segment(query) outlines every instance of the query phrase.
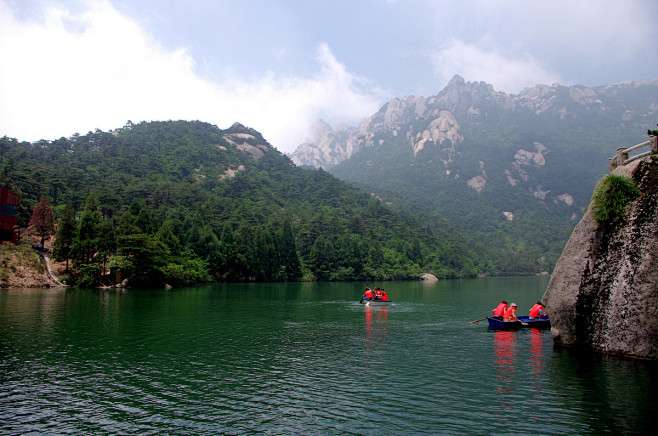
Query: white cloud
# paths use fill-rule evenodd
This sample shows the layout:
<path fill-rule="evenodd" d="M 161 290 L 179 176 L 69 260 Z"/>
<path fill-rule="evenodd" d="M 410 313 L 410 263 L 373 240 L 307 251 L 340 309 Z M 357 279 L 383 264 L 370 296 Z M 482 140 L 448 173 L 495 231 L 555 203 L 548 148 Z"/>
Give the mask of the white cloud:
<path fill-rule="evenodd" d="M 250 126 L 262 132 L 267 139 L 281 150 L 291 152 L 304 140 L 312 123 L 322 116 L 330 122 L 356 122 L 376 111 L 382 99 L 381 94 L 370 91 L 365 91 L 361 85 L 366 81 L 346 71 L 345 66 L 338 62 L 327 44 L 321 44 L 318 48 L 316 60 L 321 64 L 321 72 L 311 78 L 300 78 L 296 77 L 278 78 L 270 74 L 253 83 L 235 79 L 229 85 L 217 89 L 220 101 L 228 102 L 230 108 L 222 107 L 217 110 L 224 112 L 224 117 L 232 116 L 238 120 L 249 120 Z"/>
<path fill-rule="evenodd" d="M 201 79 L 195 72 L 195 62 L 186 48 L 168 50 L 156 41 L 135 22 L 120 13 L 108 1 L 89 1 L 80 13 L 50 6 L 39 21 L 20 21 L 6 4 L 0 2 L 0 96 L 0 133 L 23 140 L 53 139 L 99 128 L 106 130 L 122 126 L 127 121 L 182 119 L 207 121 L 224 128 L 237 121 L 259 130 L 273 145 L 283 151 L 290 152 L 303 141 L 311 123 L 321 115 L 332 121 L 355 122 L 377 110 L 381 97 L 363 89 L 364 80 L 351 74 L 334 56 L 326 43 L 319 46 L 316 60 L 321 68 L 314 78 L 279 77 L 266 73 L 256 81 L 248 82 L 239 78 L 215 82 Z"/>
<path fill-rule="evenodd" d="M 549 84 L 561 81 L 558 74 L 546 70 L 535 58 L 528 54 L 524 54 L 515 58 L 503 56 L 497 49 L 487 49 L 474 44 L 469 44 L 457 39 L 451 39 L 441 45 L 440 49 L 430 54 L 435 73 L 445 83 L 457 73 L 469 81 L 483 81 L 493 84 L 495 89 L 511 93 L 517 93 L 525 87 L 541 83 Z"/>
<path fill-rule="evenodd" d="M 191 115 L 195 96 L 203 95 L 209 85 L 193 74 L 193 62 L 186 50 L 167 51 L 152 40 L 134 23 L 122 16 L 106 2 L 96 2 L 79 15 L 73 15 L 64 9 L 52 7 L 46 11 L 44 21 L 27 23 L 15 21 L 6 8 L 1 11 L 0 53 L 6 66 L 0 73 L 0 87 L 3 97 L 0 103 L 0 118 L 7 133 L 29 140 L 70 135 L 75 132 L 91 130 L 96 127 L 105 128 L 119 127 L 128 119 L 164 119 Z"/>
<path fill-rule="evenodd" d="M 653 22 L 658 12 L 658 3 L 654 0 L 578 0 L 529 1 L 523 0 L 465 0 L 457 4 L 443 0 L 428 0 L 426 4 L 431 8 L 434 25 L 431 29 L 440 35 L 432 39 L 440 60 L 449 66 L 464 67 L 477 71 L 477 60 L 467 59 L 465 54 L 455 53 L 459 47 L 474 55 L 483 54 L 487 62 L 504 66 L 505 72 L 525 71 L 529 78 L 525 85 L 532 86 L 538 81 L 549 84 L 557 78 L 562 83 L 569 85 L 577 83 L 592 86 L 630 79 L 640 80 L 655 77 L 657 48 L 654 42 L 658 37 L 658 29 Z M 494 79 L 478 74 L 487 81 L 498 86 Z M 446 67 L 439 65 L 436 71 L 442 74 Z M 452 71 L 449 73 L 467 75 L 465 71 Z M 450 41 L 440 47 L 436 42 Z"/>
<path fill-rule="evenodd" d="M 549 46 L 555 51 L 570 51 L 590 61 L 603 61 L 610 57 L 628 59 L 655 37 L 656 33 L 653 13 L 656 9 L 654 0 L 627 0 L 623 1 L 597 0 L 554 0 L 550 2 L 534 2 L 507 0 L 495 3 L 497 10 L 495 21 L 501 21 L 506 18 L 512 29 L 519 37 L 519 42 L 528 45 L 542 45 Z M 490 8 L 493 3 L 480 0 L 482 8 L 486 2 Z"/>

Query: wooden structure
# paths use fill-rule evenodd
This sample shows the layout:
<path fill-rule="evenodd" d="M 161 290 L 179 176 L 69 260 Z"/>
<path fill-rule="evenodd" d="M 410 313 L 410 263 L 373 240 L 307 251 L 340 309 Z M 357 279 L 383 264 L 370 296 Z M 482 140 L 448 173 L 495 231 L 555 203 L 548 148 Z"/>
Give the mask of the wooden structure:
<path fill-rule="evenodd" d="M 18 194 L 4 187 L 0 187 L 0 241 L 10 241 L 14 243 L 18 242 L 18 236 L 17 232 L 18 228 L 18 220 L 16 214 L 19 198 Z"/>

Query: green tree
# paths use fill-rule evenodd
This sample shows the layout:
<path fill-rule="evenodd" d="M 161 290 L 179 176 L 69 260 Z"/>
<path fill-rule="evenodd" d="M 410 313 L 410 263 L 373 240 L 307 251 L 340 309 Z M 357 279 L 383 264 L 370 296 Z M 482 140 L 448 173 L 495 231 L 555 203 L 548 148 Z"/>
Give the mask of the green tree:
<path fill-rule="evenodd" d="M 92 211 L 85 209 L 81 215 L 77 231 L 77 234 L 73 244 L 73 256 L 76 261 L 83 264 L 91 263 L 98 248 L 98 218 Z"/>
<path fill-rule="evenodd" d="M 144 234 L 134 234 L 119 237 L 119 244 L 118 253 L 126 258 L 122 275 L 128 279 L 130 287 L 157 287 L 163 285 L 165 276 L 162 267 L 165 266 L 168 253 L 166 247 L 159 241 L 155 237 Z"/>
<path fill-rule="evenodd" d="M 114 224 L 112 220 L 107 219 L 102 221 L 97 225 L 98 229 L 97 245 L 98 255 L 100 256 L 101 270 L 105 275 L 108 259 L 116 252 L 117 246 L 117 238 Z"/>
<path fill-rule="evenodd" d="M 285 273 L 285 279 L 289 281 L 294 281 L 299 279 L 302 274 L 301 269 L 301 265 L 294 236 L 290 222 L 291 221 L 285 220 L 283 227 L 281 241 L 281 259 Z"/>
<path fill-rule="evenodd" d="M 157 229 L 155 222 L 153 218 L 151 208 L 144 206 L 139 211 L 136 217 L 134 222 L 136 226 L 140 229 L 142 233 L 150 234 L 154 234 Z"/>
<path fill-rule="evenodd" d="M 423 259 L 421 247 L 419 239 L 415 237 L 410 245 L 405 246 L 405 252 L 408 258 L 417 263 L 420 264 L 423 262 Z"/>
<path fill-rule="evenodd" d="M 199 230 L 199 238 L 195 245 L 195 251 L 198 256 L 206 260 L 216 274 L 221 263 L 220 249 L 221 250 L 219 239 L 218 239 L 210 226 L 206 224 Z"/>
<path fill-rule="evenodd" d="M 167 219 L 160 227 L 155 237 L 168 249 L 171 254 L 176 256 L 180 254 L 181 250 L 181 244 L 179 239 L 174 232 L 175 226 L 173 222 Z"/>
<path fill-rule="evenodd" d="M 75 235 L 76 237 L 76 228 L 75 213 L 73 209 L 70 205 L 66 205 L 61 219 L 60 220 L 54 243 L 54 258 L 58 261 L 66 261 L 66 270 L 68 273 L 69 267 L 69 260 L 71 256 Z"/>
<path fill-rule="evenodd" d="M 262 226 L 258 226 L 255 231 L 254 244 L 254 274 L 257 280 L 264 281 L 277 281 L 281 280 L 281 270 L 279 258 L 279 253 L 276 234 L 271 226 L 264 230 Z"/>
<path fill-rule="evenodd" d="M 333 244 L 326 238 L 323 235 L 319 235 L 316 239 L 311 248 L 309 259 L 310 268 L 318 281 L 325 281 L 330 279 L 332 270 L 334 269 L 334 259 Z"/>
<path fill-rule="evenodd" d="M 340 236 L 336 243 L 336 253 L 338 266 L 350 274 L 350 276 L 339 278 L 342 280 L 347 280 L 355 278 L 361 278 L 363 271 L 363 256 L 360 249 L 361 239 L 357 234 L 346 233 Z"/>
<path fill-rule="evenodd" d="M 219 274 L 228 280 L 236 280 L 239 276 L 238 255 L 235 237 L 231 223 L 225 223 L 222 232 L 220 243 L 220 260 L 221 264 L 218 267 Z"/>

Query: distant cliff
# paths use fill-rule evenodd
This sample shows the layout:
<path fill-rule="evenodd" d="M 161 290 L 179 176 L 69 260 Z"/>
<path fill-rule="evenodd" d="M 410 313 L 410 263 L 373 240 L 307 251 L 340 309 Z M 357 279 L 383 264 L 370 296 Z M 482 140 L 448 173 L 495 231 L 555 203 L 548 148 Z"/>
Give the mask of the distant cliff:
<path fill-rule="evenodd" d="M 543 299 L 551 318 L 553 336 L 556 344 L 582 347 L 605 353 L 643 358 L 658 359 L 658 159 L 654 153 L 653 158 L 615 169 L 614 173 L 633 177 L 643 195 L 627 206 L 623 215 L 606 224 L 598 225 L 593 218 L 591 207 L 574 230 L 555 269 Z"/>
<path fill-rule="evenodd" d="M 645 141 L 647 129 L 654 128 L 658 117 L 658 80 L 632 81 L 592 88 L 582 86 L 538 85 L 513 95 L 497 91 L 486 82 L 468 82 L 456 75 L 437 95 L 426 97 L 410 96 L 392 99 L 357 126 L 331 126 L 325 122 L 317 122 L 307 143 L 299 146 L 291 158 L 295 164 L 321 167 L 334 176 L 352 183 L 395 208 L 414 203 L 414 217 L 439 230 L 452 226 L 462 233 L 473 236 L 472 247 L 491 261 L 481 273 L 510 275 L 551 273 L 573 229 L 588 207 L 594 186 L 608 170 L 608 160 L 620 144 L 632 145 Z"/>
<path fill-rule="evenodd" d="M 561 128 L 571 128 L 570 120 L 583 123 L 585 117 L 594 117 L 599 122 L 613 122 L 623 126 L 641 125 L 652 126 L 658 108 L 655 97 L 658 86 L 658 78 L 644 81 L 629 81 L 592 88 L 582 86 L 542 85 L 526 88 L 516 96 L 494 90 L 493 85 L 483 82 L 466 82 L 461 76 L 456 76 L 435 97 L 409 96 L 390 100 L 376 113 L 362 121 L 358 127 L 339 125 L 335 129 L 321 119 L 312 128 L 311 137 L 297 148 L 290 158 L 296 164 L 328 169 L 348 159 L 363 150 L 379 146 L 384 142 L 376 137 L 384 133 L 397 137 L 403 137 L 416 154 L 427 145 L 433 144 L 445 148 L 447 162 L 455 152 L 455 145 L 464 141 L 463 124 L 480 124 L 485 118 L 499 117 L 503 114 L 520 114 L 528 112 L 540 117 L 562 121 Z"/>
<path fill-rule="evenodd" d="M 513 187 L 527 192 L 540 204 L 575 223 L 588 203 L 592 183 L 602 175 L 598 170 L 621 141 L 640 141 L 644 132 L 655 125 L 658 108 L 658 79 L 625 82 L 592 88 L 582 86 L 538 85 L 513 95 L 495 90 L 492 85 L 484 82 L 468 82 L 456 75 L 437 95 L 429 97 L 413 96 L 392 99 L 356 127 L 343 125 L 334 127 L 321 120 L 313 125 L 308 140 L 299 146 L 290 157 L 296 165 L 322 168 L 342 179 L 375 187 L 372 182 L 373 174 L 365 174 L 375 168 L 379 174 L 405 170 L 414 165 L 432 166 L 427 172 L 416 177 L 417 183 L 438 177 L 446 181 L 455 181 L 486 197 L 492 197 L 491 188 L 508 192 L 496 194 L 500 206 L 508 220 L 518 216 L 512 204 L 518 193 L 508 194 Z M 395 152 L 397 157 L 390 163 L 383 160 Z M 445 187 L 431 186 L 432 190 L 444 191 Z"/>

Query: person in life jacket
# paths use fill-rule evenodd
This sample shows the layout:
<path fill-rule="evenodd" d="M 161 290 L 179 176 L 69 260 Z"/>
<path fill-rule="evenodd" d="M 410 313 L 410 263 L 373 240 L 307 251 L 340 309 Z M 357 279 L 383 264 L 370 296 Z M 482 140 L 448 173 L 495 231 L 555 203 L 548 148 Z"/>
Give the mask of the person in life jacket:
<path fill-rule="evenodd" d="M 381 292 L 380 288 L 376 288 L 375 290 L 374 299 L 376 300 L 380 300 L 381 298 Z"/>
<path fill-rule="evenodd" d="M 368 286 L 365 291 L 364 295 L 362 298 L 367 300 L 371 300 L 373 297 L 373 293 L 372 291 Z"/>
<path fill-rule="evenodd" d="M 387 294 L 384 289 L 381 289 L 381 299 L 386 301 L 387 300 L 388 300 Z"/>
<path fill-rule="evenodd" d="M 507 308 L 508 303 L 504 300 L 496 307 L 496 308 L 492 310 L 494 316 L 496 317 L 500 317 L 502 318 Z"/>
<path fill-rule="evenodd" d="M 538 302 L 529 310 L 529 314 L 530 318 L 542 318 L 546 316 L 543 310 L 543 305 L 540 303 L 542 302 Z"/>
<path fill-rule="evenodd" d="M 516 307 L 517 307 L 516 303 L 512 303 L 509 307 L 505 312 L 503 316 L 503 321 L 518 321 L 518 319 L 516 315 Z"/>

